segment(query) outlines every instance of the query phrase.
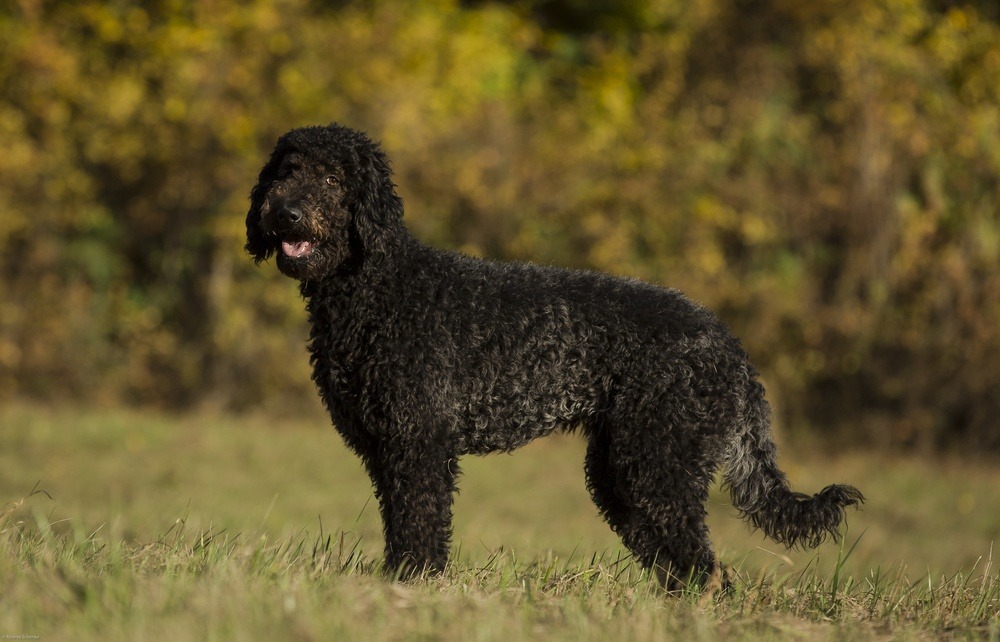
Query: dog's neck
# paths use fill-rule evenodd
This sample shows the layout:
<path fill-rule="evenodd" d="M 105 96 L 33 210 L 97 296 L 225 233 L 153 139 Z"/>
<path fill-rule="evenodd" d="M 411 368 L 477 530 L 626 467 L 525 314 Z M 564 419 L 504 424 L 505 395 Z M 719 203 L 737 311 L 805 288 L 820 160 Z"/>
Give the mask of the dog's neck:
<path fill-rule="evenodd" d="M 378 244 L 367 244 L 352 234 L 350 256 L 339 266 L 321 279 L 300 281 L 300 292 L 307 301 L 307 309 L 313 310 L 313 300 L 332 301 L 337 309 L 356 296 L 370 297 L 381 290 L 388 281 L 406 277 L 407 266 L 416 252 L 424 245 L 414 237 L 400 220 L 388 223 L 389 229 L 382 230 Z"/>

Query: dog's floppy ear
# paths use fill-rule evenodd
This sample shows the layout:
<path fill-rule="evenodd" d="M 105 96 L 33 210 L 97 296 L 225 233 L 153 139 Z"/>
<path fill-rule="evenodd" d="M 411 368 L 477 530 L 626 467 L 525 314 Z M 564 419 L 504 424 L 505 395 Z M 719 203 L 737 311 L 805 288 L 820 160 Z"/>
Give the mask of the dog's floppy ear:
<path fill-rule="evenodd" d="M 359 150 L 356 166 L 358 173 L 354 181 L 356 190 L 353 200 L 353 224 L 366 259 L 378 259 L 385 255 L 387 239 L 394 233 L 402 218 L 403 210 L 402 200 L 397 196 L 392 178 L 392 171 L 386 155 L 372 142 L 368 149 Z"/>
<path fill-rule="evenodd" d="M 246 232 L 247 238 L 245 249 L 257 264 L 269 258 L 275 251 L 274 244 L 268 243 L 260 226 L 262 211 L 267 194 L 271 184 L 275 178 L 284 153 L 280 141 L 267 163 L 261 170 L 256 184 L 253 188 L 250 195 L 250 204 L 246 219 Z"/>

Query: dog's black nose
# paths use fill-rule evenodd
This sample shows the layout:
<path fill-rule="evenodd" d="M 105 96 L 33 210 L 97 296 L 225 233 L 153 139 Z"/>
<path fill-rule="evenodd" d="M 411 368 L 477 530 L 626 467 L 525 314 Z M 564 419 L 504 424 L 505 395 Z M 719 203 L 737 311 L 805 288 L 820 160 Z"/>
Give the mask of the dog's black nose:
<path fill-rule="evenodd" d="M 287 223 L 297 223 L 302 220 L 303 215 L 302 211 L 296 207 L 292 206 L 282 206 L 277 211 L 277 216 L 280 222 Z"/>

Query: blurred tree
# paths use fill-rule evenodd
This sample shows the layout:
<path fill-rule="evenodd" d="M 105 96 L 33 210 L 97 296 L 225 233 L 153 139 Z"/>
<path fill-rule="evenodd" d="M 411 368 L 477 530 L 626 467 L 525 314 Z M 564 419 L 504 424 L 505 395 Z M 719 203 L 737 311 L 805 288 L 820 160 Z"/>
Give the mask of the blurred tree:
<path fill-rule="evenodd" d="M 246 195 L 276 136 L 295 125 L 339 120 L 380 137 L 393 158 L 410 223 L 421 238 L 476 254 L 602 269 L 678 286 L 723 314 L 763 368 L 786 433 L 805 431 L 877 444 L 1000 450 L 1000 137 L 1000 19 L 994 2 L 942 0 L 737 0 L 639 0 L 610 4 L 587 0 L 319 2 L 296 0 L 99 1 L 55 2 L 21 0 L 0 7 L 0 254 L 0 283 L 9 305 L 0 306 L 0 394 L 183 406 L 315 408 L 304 350 L 305 327 L 295 288 L 272 270 L 255 270 L 241 252 Z"/>

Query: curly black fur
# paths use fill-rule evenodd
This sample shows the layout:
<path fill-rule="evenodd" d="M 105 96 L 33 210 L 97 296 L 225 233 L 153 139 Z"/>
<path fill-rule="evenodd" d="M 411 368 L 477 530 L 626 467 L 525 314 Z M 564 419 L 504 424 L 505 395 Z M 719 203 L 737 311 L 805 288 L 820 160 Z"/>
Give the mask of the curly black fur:
<path fill-rule="evenodd" d="M 672 587 L 686 576 L 703 582 L 717 565 L 704 519 L 708 487 L 721 465 L 736 508 L 770 537 L 787 545 L 816 546 L 828 535 L 836 535 L 846 507 L 863 501 L 855 488 L 832 485 L 811 498 L 792 492 L 776 463 L 765 393 L 740 343 L 715 316 L 674 290 L 597 273 L 475 259 L 423 245 L 405 229 L 387 158 L 367 136 L 344 127 L 334 125 L 293 130 L 280 138 L 251 195 L 246 248 L 258 263 L 276 254 L 280 271 L 299 280 L 312 326 L 310 348 L 314 380 L 340 434 L 364 462 L 379 499 L 385 534 L 387 567 L 404 574 L 443 569 L 448 559 L 459 456 L 513 450 L 552 431 L 579 428 L 589 440 L 585 469 L 588 489 L 605 519 L 642 564 L 653 569 Z"/>

